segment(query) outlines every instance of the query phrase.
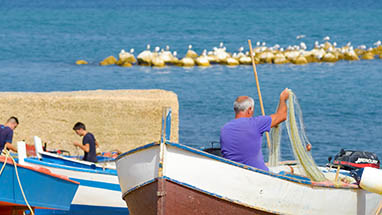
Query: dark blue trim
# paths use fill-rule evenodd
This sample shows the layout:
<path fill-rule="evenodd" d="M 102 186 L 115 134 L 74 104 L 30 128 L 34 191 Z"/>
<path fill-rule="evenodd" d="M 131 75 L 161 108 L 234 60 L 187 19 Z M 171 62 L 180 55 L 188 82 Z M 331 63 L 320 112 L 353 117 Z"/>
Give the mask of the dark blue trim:
<path fill-rule="evenodd" d="M 152 179 L 136 186 L 132 188 L 131 188 L 124 193 L 123 194 L 123 198 L 131 192 L 135 190 L 139 189 L 139 188 L 151 183 L 155 182 L 157 179 L 158 178 L 153 178 L 155 179 Z"/>
<path fill-rule="evenodd" d="M 116 184 L 104 182 L 94 181 L 82 179 L 74 178 L 69 178 L 72 180 L 79 182 L 81 186 L 85 186 L 98 188 L 110 190 L 117 191 L 121 191 L 120 186 L 119 184 Z"/>
<path fill-rule="evenodd" d="M 115 159 L 116 161 L 129 154 L 131 154 L 144 149 L 151 148 L 149 147 L 160 145 L 159 143 L 155 142 L 151 143 L 150 143 L 136 148 L 128 151 L 120 155 Z"/>
<path fill-rule="evenodd" d="M 38 215 L 82 215 L 86 214 L 99 215 L 111 214 L 116 215 L 128 215 L 129 213 L 128 208 L 126 207 L 111 207 L 99 206 L 79 205 L 75 204 L 70 206 L 70 210 L 68 211 L 59 210 L 43 209 L 35 209 L 35 214 Z"/>
<path fill-rule="evenodd" d="M 40 165 L 56 168 L 65 169 L 75 171 L 92 173 L 101 174 L 113 175 L 117 176 L 117 171 L 112 169 L 99 170 L 87 169 L 82 168 L 74 167 L 63 165 L 47 162 L 41 161 L 35 158 L 24 158 L 25 162 L 27 162 Z"/>

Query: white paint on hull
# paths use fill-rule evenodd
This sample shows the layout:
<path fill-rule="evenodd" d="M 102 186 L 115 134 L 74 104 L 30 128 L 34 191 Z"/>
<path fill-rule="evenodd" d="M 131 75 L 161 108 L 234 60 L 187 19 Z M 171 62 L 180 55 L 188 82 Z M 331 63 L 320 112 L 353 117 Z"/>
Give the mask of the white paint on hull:
<path fill-rule="evenodd" d="M 163 175 L 168 178 L 179 182 L 183 184 L 239 203 L 250 207 L 259 208 L 284 214 L 375 214 L 379 203 L 382 199 L 381 195 L 370 193 L 360 189 L 356 189 L 325 187 L 321 187 L 294 182 L 240 167 L 209 156 L 206 156 L 204 152 L 198 153 L 193 152 L 175 145 L 166 144 L 164 148 L 164 152 Z M 125 193 L 148 181 L 155 179 L 158 175 L 159 157 L 160 150 L 158 144 L 124 156 L 117 160 L 117 170 L 122 192 Z"/>

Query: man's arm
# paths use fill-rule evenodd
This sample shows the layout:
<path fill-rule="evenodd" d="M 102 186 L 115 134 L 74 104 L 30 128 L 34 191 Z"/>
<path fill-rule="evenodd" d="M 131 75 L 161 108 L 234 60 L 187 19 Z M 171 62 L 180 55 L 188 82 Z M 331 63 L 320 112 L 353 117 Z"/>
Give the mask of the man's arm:
<path fill-rule="evenodd" d="M 287 108 L 286 101 L 289 97 L 289 90 L 287 87 L 280 95 L 280 100 L 279 105 L 277 110 L 275 114 L 270 115 L 272 119 L 271 127 L 275 127 L 276 126 L 282 122 L 286 120 L 287 116 Z"/>
<path fill-rule="evenodd" d="M 95 140 L 96 149 L 97 148 L 99 148 L 99 144 L 97 140 Z"/>
<path fill-rule="evenodd" d="M 8 142 L 6 142 L 5 147 L 6 148 L 15 152 L 17 152 L 17 148 L 10 143 Z"/>
<path fill-rule="evenodd" d="M 83 151 L 88 152 L 89 152 L 89 148 L 90 148 L 88 143 L 87 143 L 84 145 L 81 144 L 77 142 L 74 142 L 74 145 L 80 147 Z"/>

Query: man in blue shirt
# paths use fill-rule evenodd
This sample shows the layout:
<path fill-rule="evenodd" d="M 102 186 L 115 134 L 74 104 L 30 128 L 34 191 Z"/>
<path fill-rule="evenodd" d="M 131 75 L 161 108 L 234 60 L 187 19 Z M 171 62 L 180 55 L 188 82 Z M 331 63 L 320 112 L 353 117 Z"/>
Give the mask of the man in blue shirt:
<path fill-rule="evenodd" d="M 289 96 L 289 92 L 287 88 L 280 94 L 279 106 L 275 114 L 268 116 L 261 116 L 253 117 L 254 111 L 254 101 L 251 97 L 245 96 L 239 96 L 234 103 L 235 119 L 225 124 L 221 130 L 220 140 L 222 156 L 228 159 L 261 169 L 269 171 L 268 167 L 265 165 L 261 149 L 262 141 L 262 136 L 264 132 L 268 132 L 271 128 L 286 120 L 287 114 L 287 108 L 286 101 Z"/>
<path fill-rule="evenodd" d="M 83 137 L 82 146 L 79 142 L 74 142 L 74 145 L 79 147 L 84 151 L 84 155 L 83 160 L 92 162 L 96 162 L 98 161 L 96 155 L 96 146 L 98 146 L 98 144 L 93 134 L 87 131 L 86 132 L 86 128 L 84 124 L 80 122 L 78 122 L 74 125 L 73 129 L 77 135 Z"/>
<path fill-rule="evenodd" d="M 13 134 L 13 130 L 18 126 L 19 122 L 17 118 L 13 116 L 11 117 L 10 117 L 4 125 L 0 125 L 0 153 L 4 148 L 9 149 L 15 152 L 17 152 L 17 148 L 16 147 L 12 145 Z"/>

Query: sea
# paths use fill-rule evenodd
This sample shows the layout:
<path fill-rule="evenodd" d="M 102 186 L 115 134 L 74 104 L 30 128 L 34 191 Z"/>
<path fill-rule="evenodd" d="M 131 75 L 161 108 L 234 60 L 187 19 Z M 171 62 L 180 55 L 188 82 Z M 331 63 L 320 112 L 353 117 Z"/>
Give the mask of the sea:
<path fill-rule="evenodd" d="M 375 42 L 382 39 L 382 1 L 378 0 L 236 0 L 192 0 L 188 1 L 172 0 L 112 0 L 0 0 L 0 91 L 44 92 L 107 89 L 163 89 L 175 92 L 179 100 L 179 143 L 199 148 L 209 146 L 211 142 L 218 142 L 221 127 L 234 117 L 233 102 L 238 95 L 249 95 L 255 98 L 255 115 L 261 115 L 253 70 L 251 66 L 230 67 L 217 65 L 205 68 L 196 67 L 190 68 L 172 67 L 156 68 L 135 66 L 128 68 L 113 66 L 102 67 L 97 64 L 108 55 L 117 56 L 121 49 L 129 50 L 133 48 L 136 55 L 145 49 L 148 43 L 152 49 L 157 46 L 164 48 L 168 45 L 172 51 L 177 51 L 179 57 L 184 56 L 190 44 L 196 52 L 201 53 L 204 49 L 211 50 L 222 42 L 229 52 L 236 52 L 241 47 L 248 51 L 248 38 L 255 44 L 258 40 L 270 46 L 278 44 L 283 47 L 305 42 L 310 50 L 316 40 L 323 44 L 323 37 L 329 36 L 331 41 L 343 46 L 350 42 L 355 47 L 362 45 L 372 47 Z M 265 113 L 270 114 L 276 110 L 280 92 L 285 88 L 290 88 L 296 94 L 303 112 L 306 133 L 312 145 L 312 155 L 318 164 L 326 164 L 328 156 L 333 156 L 342 149 L 370 151 L 382 158 L 382 58 L 368 61 L 342 61 L 335 63 L 314 63 L 306 65 L 282 65 L 262 64 L 257 66 Z M 282 143 L 282 159 L 289 160 L 294 157 L 285 131 Z M 78 59 L 88 60 L 88 65 L 74 65 Z M 263 153 L 267 159 L 268 151 L 264 140 Z M 296 35 L 306 35 L 301 39 L 296 39 Z"/>

